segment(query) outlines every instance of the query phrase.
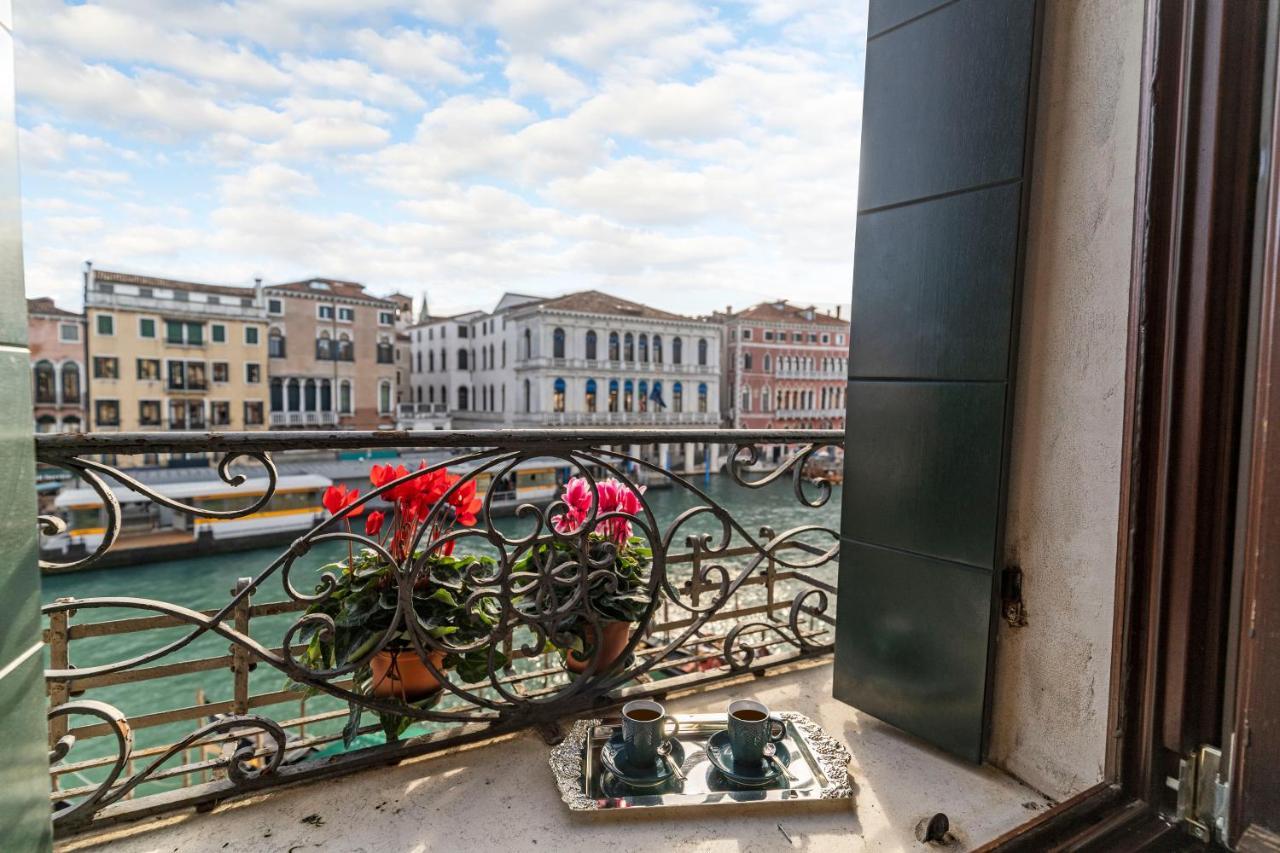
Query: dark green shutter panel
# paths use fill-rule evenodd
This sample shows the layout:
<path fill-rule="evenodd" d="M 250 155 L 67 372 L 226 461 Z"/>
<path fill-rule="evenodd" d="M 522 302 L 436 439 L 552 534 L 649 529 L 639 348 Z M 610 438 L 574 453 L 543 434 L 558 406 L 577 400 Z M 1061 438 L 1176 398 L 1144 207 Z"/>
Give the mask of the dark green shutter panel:
<path fill-rule="evenodd" d="M 1036 77 L 1038 10 L 1036 0 L 872 0 L 869 19 L 847 407 L 847 436 L 834 696 L 962 757 L 980 761 L 985 748 L 1006 486 L 1012 385 L 1029 171 L 1028 142 Z"/>

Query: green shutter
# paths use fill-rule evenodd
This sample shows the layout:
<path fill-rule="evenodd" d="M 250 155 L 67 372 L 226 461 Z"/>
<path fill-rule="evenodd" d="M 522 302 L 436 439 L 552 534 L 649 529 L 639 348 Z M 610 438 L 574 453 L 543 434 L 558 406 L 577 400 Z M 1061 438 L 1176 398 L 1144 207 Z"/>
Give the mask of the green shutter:
<path fill-rule="evenodd" d="M 113 315 L 99 314 L 97 317 L 97 330 L 99 335 L 112 335 L 114 331 Z"/>
<path fill-rule="evenodd" d="M 1027 149 L 1036 76 L 1038 5 L 1034 0 L 871 0 L 869 16 L 847 404 L 847 429 L 834 696 L 966 759 L 981 760 L 985 748 L 1007 475 L 1009 430 L 1028 169 Z"/>
<path fill-rule="evenodd" d="M 155 324 L 155 320 L 151 318 L 143 318 L 140 320 L 139 331 L 140 337 L 145 338 L 154 338 L 156 334 Z"/>
<path fill-rule="evenodd" d="M 203 343 L 203 324 L 191 322 L 186 324 L 187 334 L 187 344 L 198 345 Z"/>
<path fill-rule="evenodd" d="M 211 328 L 211 338 L 214 343 L 224 343 L 226 339 L 226 329 L 224 325 L 220 324 L 213 324 Z M 196 326 L 197 330 L 200 326 Z"/>
<path fill-rule="evenodd" d="M 182 322 L 174 320 L 166 320 L 166 339 L 168 343 L 175 344 L 179 344 L 183 343 L 183 326 Z"/>

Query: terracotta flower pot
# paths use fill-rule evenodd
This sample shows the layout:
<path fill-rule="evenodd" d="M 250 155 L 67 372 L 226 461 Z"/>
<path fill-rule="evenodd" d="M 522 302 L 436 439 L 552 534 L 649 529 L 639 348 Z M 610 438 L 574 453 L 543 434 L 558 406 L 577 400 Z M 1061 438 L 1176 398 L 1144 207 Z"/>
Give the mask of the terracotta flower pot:
<path fill-rule="evenodd" d="M 439 691 L 442 687 L 440 680 L 432 673 L 414 649 L 381 650 L 371 660 L 373 695 L 380 698 L 395 698 L 408 702 L 419 701 Z M 445 655 L 444 651 L 431 651 L 429 655 L 430 660 L 437 670 L 442 671 Z"/>
<path fill-rule="evenodd" d="M 585 629 L 585 639 L 587 644 L 596 647 L 584 658 L 579 658 L 574 650 L 568 650 L 565 659 L 565 665 L 573 673 L 584 673 L 593 657 L 598 661 L 594 673 L 598 675 L 611 671 L 618 662 L 629 641 L 631 632 L 631 623 L 622 621 L 602 621 L 604 638 L 602 643 L 596 644 L 594 628 L 588 624 Z"/>

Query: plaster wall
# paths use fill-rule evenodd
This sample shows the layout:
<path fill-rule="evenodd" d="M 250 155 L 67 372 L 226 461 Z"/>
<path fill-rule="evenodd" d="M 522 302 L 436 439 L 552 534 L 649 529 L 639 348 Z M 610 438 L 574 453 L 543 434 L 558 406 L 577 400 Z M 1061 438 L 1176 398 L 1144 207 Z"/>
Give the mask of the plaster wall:
<path fill-rule="evenodd" d="M 1046 5 L 1016 391 L 1006 545 L 1006 563 L 1022 567 L 1029 624 L 1015 629 L 1000 621 L 990 761 L 1041 791 L 1061 800 L 1101 780 L 1105 750 L 1117 536 L 1126 339 L 1144 8 L 1140 0 L 1050 0 Z"/>

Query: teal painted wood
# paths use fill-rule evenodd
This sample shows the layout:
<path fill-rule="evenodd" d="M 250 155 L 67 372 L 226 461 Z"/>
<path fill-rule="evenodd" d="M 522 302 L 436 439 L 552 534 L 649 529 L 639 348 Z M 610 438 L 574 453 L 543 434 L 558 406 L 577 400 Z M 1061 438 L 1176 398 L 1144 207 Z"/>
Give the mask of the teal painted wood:
<path fill-rule="evenodd" d="M 982 760 L 988 725 L 995 617 L 1007 487 L 1013 372 L 1024 246 L 1030 130 L 1033 118 L 1039 19 L 1038 0 L 959 0 L 937 3 L 872 0 L 867 56 L 853 305 L 855 326 L 850 355 L 841 558 L 834 683 L 834 696 L 968 760 Z"/>
<path fill-rule="evenodd" d="M 52 841 L 48 795 L 47 731 L 39 622 L 39 577 L 36 564 L 37 532 L 31 520 L 36 509 L 31 409 L 22 403 L 31 400 L 29 355 L 26 348 L 26 308 L 22 266 L 16 127 L 14 120 L 13 40 L 7 21 L 0 21 L 0 398 L 14 404 L 0 407 L 0 554 L 0 731 L 5 732 L 6 750 L 0 768 L 0 846 L 9 851 L 49 851 Z"/>

